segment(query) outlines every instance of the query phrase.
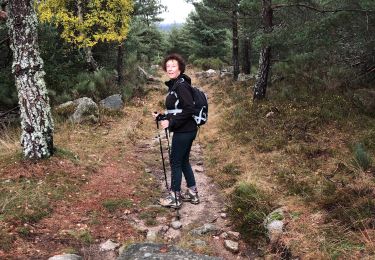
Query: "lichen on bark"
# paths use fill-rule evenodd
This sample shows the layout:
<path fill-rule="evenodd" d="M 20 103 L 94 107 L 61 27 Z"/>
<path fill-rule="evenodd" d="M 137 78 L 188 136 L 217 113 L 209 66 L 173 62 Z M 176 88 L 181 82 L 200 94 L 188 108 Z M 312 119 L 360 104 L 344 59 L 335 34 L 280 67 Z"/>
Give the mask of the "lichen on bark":
<path fill-rule="evenodd" d="M 43 61 L 40 56 L 37 38 L 37 18 L 34 9 L 32 0 L 14 0 L 9 2 L 8 7 L 8 19 L 7 21 L 11 42 L 10 46 L 13 52 L 13 59 L 12 70 L 15 76 L 15 80 L 18 94 L 20 109 L 22 134 L 21 135 L 21 143 L 25 157 L 32 159 L 38 159 L 51 156 L 53 152 L 53 130 L 54 128 L 46 85 L 44 79 Z"/>

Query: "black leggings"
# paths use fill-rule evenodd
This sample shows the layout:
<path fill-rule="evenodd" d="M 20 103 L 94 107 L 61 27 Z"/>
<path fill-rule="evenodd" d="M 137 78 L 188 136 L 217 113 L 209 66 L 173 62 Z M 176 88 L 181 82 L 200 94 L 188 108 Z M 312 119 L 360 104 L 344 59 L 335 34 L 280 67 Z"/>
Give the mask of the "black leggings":
<path fill-rule="evenodd" d="M 193 132 L 173 133 L 171 152 L 171 171 L 172 177 L 171 175 L 172 182 L 171 187 L 172 191 L 180 192 L 181 190 L 182 173 L 183 173 L 187 184 L 187 187 L 191 187 L 196 186 L 195 178 L 189 160 L 190 152 L 192 145 L 198 131 L 191 131 Z"/>

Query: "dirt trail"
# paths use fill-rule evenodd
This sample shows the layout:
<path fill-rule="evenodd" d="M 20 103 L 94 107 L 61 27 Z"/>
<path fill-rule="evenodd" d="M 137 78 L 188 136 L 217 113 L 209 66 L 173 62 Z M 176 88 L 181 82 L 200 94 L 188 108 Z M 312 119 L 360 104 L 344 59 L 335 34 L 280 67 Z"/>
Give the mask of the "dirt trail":
<path fill-rule="evenodd" d="M 161 207 L 154 203 L 159 195 L 157 190 L 165 191 L 164 178 L 160 157 L 159 141 L 156 135 L 156 127 L 151 114 L 164 99 L 164 93 L 153 91 L 146 98 L 124 108 L 125 116 L 95 128 L 85 128 L 75 127 L 68 129 L 64 128 L 55 134 L 56 144 L 77 153 L 81 159 L 81 165 L 75 166 L 69 160 L 53 159 L 50 166 L 39 167 L 39 165 L 25 167 L 23 162 L 13 165 L 9 172 L 9 176 L 24 176 L 33 175 L 42 176 L 49 171 L 48 167 L 58 166 L 67 171 L 72 177 L 84 182 L 79 188 L 64 199 L 53 203 L 53 213 L 31 226 L 32 233 L 28 238 L 17 237 L 12 251 L 8 253 L 0 253 L 0 259 L 46 259 L 54 255 L 74 252 L 87 259 L 116 259 L 121 245 L 136 242 L 150 241 L 176 245 L 198 252 L 221 257 L 225 259 L 251 259 L 243 243 L 239 242 L 240 254 L 233 254 L 224 248 L 224 238 L 216 232 L 194 237 L 189 231 L 207 224 L 215 225 L 220 232 L 230 231 L 231 225 L 223 213 L 224 203 L 219 191 L 213 182 L 205 173 L 203 142 L 198 142 L 202 137 L 202 132 L 193 144 L 191 162 L 195 174 L 201 202 L 198 206 L 185 202 L 180 210 L 182 229 L 173 229 L 171 225 L 176 212 L 172 210 L 162 211 Z M 110 211 L 102 205 L 111 200 L 122 200 L 131 205 Z M 119 244 L 115 251 L 101 251 L 99 245 L 109 239 Z M 151 224 L 141 217 L 150 210 L 158 211 Z M 164 155 L 168 166 L 168 159 L 164 131 L 160 129 L 160 134 L 163 139 Z M 216 108 L 214 104 L 210 104 L 210 114 L 214 116 Z M 210 122 L 201 129 L 216 127 Z M 17 233 L 17 225 L 7 228 Z M 150 238 L 151 233 L 155 231 L 156 237 Z M 184 181 L 181 187 L 186 187 Z M 167 175 L 170 176 L 169 166 Z M 13 171 L 20 171 L 18 175 Z"/>

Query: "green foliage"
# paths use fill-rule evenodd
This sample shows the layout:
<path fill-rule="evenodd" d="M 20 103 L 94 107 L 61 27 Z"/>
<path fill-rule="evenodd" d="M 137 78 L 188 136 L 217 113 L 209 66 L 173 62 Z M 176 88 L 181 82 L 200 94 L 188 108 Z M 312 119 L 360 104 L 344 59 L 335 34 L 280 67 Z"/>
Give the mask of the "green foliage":
<path fill-rule="evenodd" d="M 87 72 L 78 74 L 77 79 L 78 83 L 74 87 L 73 92 L 76 98 L 85 96 L 93 98 L 96 101 L 98 101 L 113 94 L 119 93 L 120 91 L 115 82 L 114 74 L 104 69 L 96 71 L 92 72 Z"/>
<path fill-rule="evenodd" d="M 370 155 L 366 150 L 364 145 L 360 143 L 356 143 L 354 147 L 354 164 L 359 166 L 359 167 L 365 171 L 369 169 L 372 165 L 372 159 Z"/>
<path fill-rule="evenodd" d="M 271 197 L 253 184 L 245 183 L 240 183 L 234 190 L 230 197 L 231 201 L 230 212 L 231 216 L 236 220 L 234 222 L 245 238 L 250 239 L 255 239 L 260 237 L 265 234 L 265 230 L 263 224 L 265 217 L 270 213 L 272 209 L 271 202 Z"/>
<path fill-rule="evenodd" d="M 193 61 L 193 65 L 204 70 L 212 69 L 217 70 L 219 70 L 224 67 L 224 62 L 222 61 L 218 58 L 208 58 L 204 59 L 197 59 Z"/>

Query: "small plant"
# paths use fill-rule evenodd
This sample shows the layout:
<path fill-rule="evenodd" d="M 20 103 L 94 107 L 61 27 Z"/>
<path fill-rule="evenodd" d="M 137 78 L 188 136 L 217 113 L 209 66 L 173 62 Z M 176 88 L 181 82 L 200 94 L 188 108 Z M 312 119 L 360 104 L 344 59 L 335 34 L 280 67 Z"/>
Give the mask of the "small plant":
<path fill-rule="evenodd" d="M 89 244 L 93 242 L 94 240 L 89 230 L 83 229 L 85 230 L 72 230 L 68 231 L 68 235 L 72 236 L 74 238 L 78 241 L 79 241 L 84 244 Z"/>
<path fill-rule="evenodd" d="M 7 233 L 5 230 L 1 229 L 0 230 L 0 250 L 9 251 L 12 249 L 12 245 L 15 239 L 15 237 Z"/>
<path fill-rule="evenodd" d="M 253 184 L 245 183 L 243 182 L 238 185 L 230 196 L 231 200 L 230 213 L 231 217 L 234 219 L 237 226 L 241 232 L 246 237 L 250 239 L 253 238 L 262 237 L 265 233 L 263 222 L 266 217 L 271 211 L 272 209 L 270 196 L 261 190 Z"/>
<path fill-rule="evenodd" d="M 356 143 L 354 149 L 354 161 L 359 167 L 365 171 L 369 169 L 372 165 L 372 159 L 368 152 L 366 150 L 363 144 L 359 143 Z"/>
<path fill-rule="evenodd" d="M 103 207 L 104 207 L 111 213 L 112 213 L 121 208 L 130 208 L 132 205 L 132 201 L 131 201 L 127 199 L 110 199 L 108 200 L 107 200 L 102 203 Z"/>

